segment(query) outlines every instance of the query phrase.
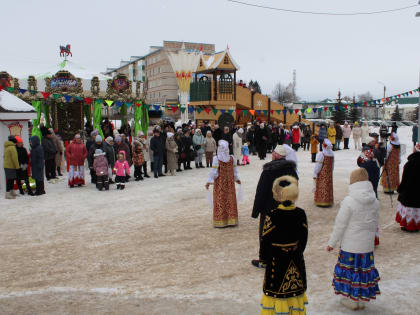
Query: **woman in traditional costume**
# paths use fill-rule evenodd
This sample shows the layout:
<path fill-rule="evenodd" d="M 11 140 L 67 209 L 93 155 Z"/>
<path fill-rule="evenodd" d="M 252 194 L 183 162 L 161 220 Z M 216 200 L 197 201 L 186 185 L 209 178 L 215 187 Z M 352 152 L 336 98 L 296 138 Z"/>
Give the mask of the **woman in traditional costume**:
<path fill-rule="evenodd" d="M 316 206 L 324 207 L 328 207 L 332 206 L 334 202 L 333 189 L 333 180 L 334 158 L 334 154 L 332 151 L 332 145 L 329 139 L 325 139 L 323 143 L 323 151 L 318 153 L 316 157 L 316 163 L 313 176 L 315 187 L 314 201 Z"/>
<path fill-rule="evenodd" d="M 86 148 L 81 139 L 80 134 L 76 134 L 73 141 L 69 144 L 66 150 L 66 155 L 69 166 L 68 179 L 68 184 L 72 189 L 75 185 L 80 186 L 85 185 L 84 162 L 88 154 L 88 152 Z M 94 147 L 95 145 L 91 146 Z"/>
<path fill-rule="evenodd" d="M 412 232 L 420 232 L 420 200 L 419 196 L 420 178 L 420 144 L 415 145 L 414 153 L 409 156 L 407 162 L 404 166 L 404 168 L 401 182 L 397 190 L 399 194 L 398 199 L 396 220 L 400 225 L 402 230 Z"/>
<path fill-rule="evenodd" d="M 263 286 L 263 295 L 261 301 L 261 315 L 273 315 L 277 314 L 302 315 L 306 314 L 306 310 L 307 298 L 305 293 L 307 288 L 306 273 L 305 263 L 303 254 L 307 244 L 308 233 L 307 218 L 304 210 L 295 206 L 295 202 L 298 198 L 298 182 L 295 177 L 287 175 L 277 178 L 272 185 L 273 197 L 279 204 L 276 208 L 272 210 L 266 215 L 262 234 L 261 249 L 262 257 L 267 264 L 265 270 L 265 274 Z"/>
<path fill-rule="evenodd" d="M 379 204 L 374 191 L 367 172 L 363 167 L 351 172 L 350 179 L 349 194 L 343 201 L 336 218 L 334 228 L 327 246 L 327 251 L 331 251 L 336 247 L 340 248 L 338 260 L 334 270 L 334 276 L 332 284 L 337 295 L 342 295 L 341 305 L 353 310 L 358 310 L 366 308 L 363 302 L 366 302 L 376 298 L 376 295 L 380 294 L 378 283 L 380 279 L 379 274 L 374 264 L 374 241 L 379 219 Z"/>
<path fill-rule="evenodd" d="M 241 184 L 237 170 L 234 161 L 234 157 L 229 154 L 229 143 L 224 140 L 220 140 L 216 155 L 213 159 L 212 168 L 206 185 L 206 189 L 209 189 L 210 184 L 214 184 L 213 197 L 213 221 L 214 227 L 219 227 L 236 226 L 238 223 L 238 213 L 235 189 L 235 182 Z"/>
<path fill-rule="evenodd" d="M 392 133 L 390 138 L 390 142 L 387 146 L 387 156 L 383 167 L 383 171 L 381 179 L 381 184 L 385 193 L 389 194 L 393 194 L 398 188 L 400 182 L 399 173 L 399 165 L 401 160 L 400 157 L 400 144 L 399 139 L 396 133 Z"/>

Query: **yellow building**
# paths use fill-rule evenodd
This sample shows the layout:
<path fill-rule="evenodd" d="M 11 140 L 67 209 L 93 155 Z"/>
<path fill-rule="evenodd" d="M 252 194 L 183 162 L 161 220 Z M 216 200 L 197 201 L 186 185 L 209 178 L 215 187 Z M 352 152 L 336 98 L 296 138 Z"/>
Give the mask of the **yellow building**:
<path fill-rule="evenodd" d="M 231 115 L 235 124 L 241 124 L 258 119 L 262 121 L 273 121 L 282 122 L 290 125 L 297 121 L 300 121 L 300 116 L 294 113 L 287 111 L 285 120 L 283 111 L 284 106 L 276 102 L 272 101 L 270 97 L 253 91 L 246 87 L 237 84 L 236 72 L 239 70 L 239 65 L 235 62 L 228 48 L 224 51 L 213 54 L 202 54 L 190 88 L 190 106 L 195 107 L 195 118 L 199 121 L 205 120 L 212 121 L 216 121 L 220 119 L 222 115 Z"/>

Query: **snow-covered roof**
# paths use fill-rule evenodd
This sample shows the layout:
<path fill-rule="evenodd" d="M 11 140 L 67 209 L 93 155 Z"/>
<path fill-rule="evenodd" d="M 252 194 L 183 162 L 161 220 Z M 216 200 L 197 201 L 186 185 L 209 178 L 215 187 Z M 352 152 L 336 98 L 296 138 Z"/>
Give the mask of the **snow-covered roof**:
<path fill-rule="evenodd" d="M 3 90 L 1 91 L 0 92 L 0 112 L 14 112 L 18 113 L 27 112 L 34 112 L 34 108 L 30 105 L 14 95 L 4 90 Z"/>
<path fill-rule="evenodd" d="M 238 70 L 241 68 L 239 66 L 232 57 L 229 51 L 229 49 L 224 50 L 226 51 L 222 51 L 214 54 L 208 55 L 209 54 L 203 55 L 201 55 L 201 59 L 202 59 L 205 70 L 212 70 L 216 69 L 220 66 L 226 55 L 227 54 L 233 66 Z"/>
<path fill-rule="evenodd" d="M 46 72 L 42 73 L 35 74 L 36 79 L 42 79 L 54 76 L 57 72 L 61 70 L 65 70 L 69 72 L 77 78 L 83 79 L 90 80 L 96 75 L 100 80 L 104 80 L 111 79 L 111 77 L 98 73 L 89 70 L 71 61 L 65 60 L 61 62 L 61 63 L 49 68 L 48 68 Z"/>

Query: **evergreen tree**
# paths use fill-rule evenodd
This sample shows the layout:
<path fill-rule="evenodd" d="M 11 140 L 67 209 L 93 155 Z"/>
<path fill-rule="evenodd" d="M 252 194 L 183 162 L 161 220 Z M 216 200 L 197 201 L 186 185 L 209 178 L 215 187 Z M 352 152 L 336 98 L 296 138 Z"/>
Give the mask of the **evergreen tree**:
<path fill-rule="evenodd" d="M 348 117 L 349 120 L 354 123 L 355 122 L 360 120 L 361 114 L 360 109 L 355 106 L 350 110 Z"/>
<path fill-rule="evenodd" d="M 256 92 L 261 94 L 261 89 L 259 84 L 258 81 L 254 81 L 252 87 L 254 90 Z"/>
<path fill-rule="evenodd" d="M 400 121 L 402 120 L 402 116 L 399 110 L 399 109 L 398 105 L 397 105 L 394 112 L 393 113 L 391 119 L 393 121 Z"/>
<path fill-rule="evenodd" d="M 340 124 L 344 124 L 344 123 L 347 118 L 347 111 L 341 104 L 337 110 L 334 108 L 331 119 L 335 122 L 339 122 Z"/>

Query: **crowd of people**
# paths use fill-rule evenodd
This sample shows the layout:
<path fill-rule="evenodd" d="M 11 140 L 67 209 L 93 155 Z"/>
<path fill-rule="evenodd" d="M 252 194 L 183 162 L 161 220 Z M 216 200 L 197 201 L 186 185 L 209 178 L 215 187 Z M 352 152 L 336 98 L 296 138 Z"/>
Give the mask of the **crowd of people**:
<path fill-rule="evenodd" d="M 335 155 L 343 139 L 344 149 L 349 149 L 349 138 L 353 135 L 355 150 L 362 150 L 355 164 L 358 168 L 351 172 L 348 196 L 342 201 L 326 251 L 339 247 L 340 251 L 332 282 L 336 294 L 343 295 L 342 304 L 352 310 L 364 309 L 366 301 L 374 300 L 380 292 L 378 284 L 380 278 L 374 263 L 374 248 L 379 245 L 379 218 L 378 185 L 382 185 L 384 194 L 398 193 L 396 220 L 404 231 L 420 232 L 420 204 L 417 197 L 419 183 L 420 159 L 420 146 L 413 134 L 414 152 L 409 156 L 400 182 L 401 148 L 397 128 L 387 129 L 381 128 L 379 134 L 372 133 L 366 123 L 353 125 L 323 124 L 312 129 L 308 126 L 297 123 L 287 128 L 281 124 L 267 124 L 256 121 L 247 125 L 220 128 L 217 124 L 210 126 L 208 122 L 181 124 L 167 123 L 153 126 L 146 136 L 141 130 L 134 136 L 125 124 L 118 131 L 106 120 L 102 125 L 103 140 L 99 130 L 92 130 L 87 141 L 82 141 L 82 135 L 78 133 L 66 147 L 52 129 L 42 128 L 42 141 L 36 135 L 30 138 L 30 155 L 24 146 L 21 137 L 10 136 L 4 145 L 4 169 L 7 181 L 6 199 L 16 199 L 15 181 L 20 194 L 39 195 L 45 194 L 44 178 L 53 183 L 62 175 L 63 157 L 67 161 L 68 177 L 67 185 L 71 188 L 85 186 L 85 160 L 89 168 L 91 181 L 99 191 L 110 189 L 110 184 L 116 184 L 116 190 L 123 190 L 131 178 L 131 166 L 134 170 L 134 181 L 142 181 L 149 176 L 149 169 L 155 179 L 190 170 L 193 162 L 196 169 L 211 168 L 205 189 L 213 185 L 213 225 L 219 229 L 238 225 L 238 203 L 235 184 L 241 184 L 238 167 L 250 164 L 249 154 L 257 155 L 263 161 L 270 152 L 272 160 L 265 164 L 257 185 L 252 214 L 253 218 L 259 218 L 259 257 L 250 262 L 256 267 L 265 269 L 261 314 L 305 314 L 307 301 L 306 292 L 307 285 L 304 252 L 308 236 L 308 224 L 305 211 L 295 205 L 299 194 L 298 184 L 299 180 L 298 164 L 296 152 L 299 148 L 310 151 L 314 164 L 313 181 L 314 206 L 329 207 L 334 204 L 334 173 Z M 30 182 L 30 175 L 35 181 L 35 193 Z"/>

